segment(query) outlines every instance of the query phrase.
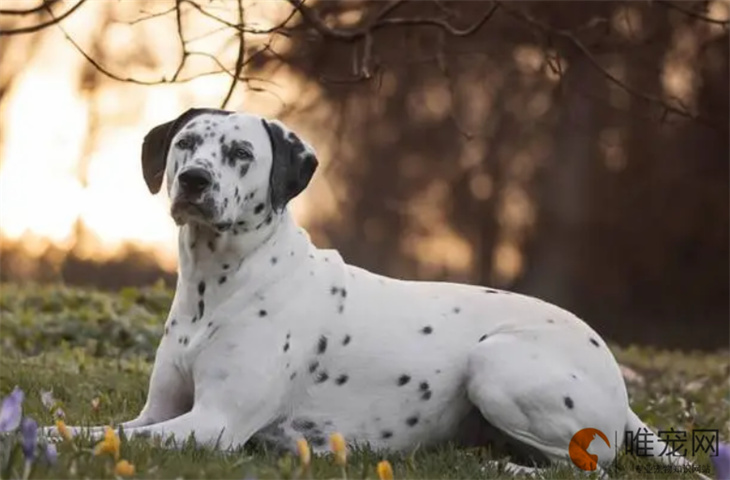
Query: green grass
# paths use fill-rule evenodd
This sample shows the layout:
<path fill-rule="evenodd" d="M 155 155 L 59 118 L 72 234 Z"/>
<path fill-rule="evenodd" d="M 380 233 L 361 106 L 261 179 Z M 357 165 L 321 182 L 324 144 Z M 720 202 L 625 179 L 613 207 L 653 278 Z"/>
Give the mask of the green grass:
<path fill-rule="evenodd" d="M 144 289 L 127 289 L 116 295 L 64 287 L 22 287 L 3 284 L 0 289 L 0 346 L 0 394 L 7 395 L 16 384 L 26 392 L 25 412 L 43 424 L 52 424 L 52 416 L 41 404 L 39 392 L 53 388 L 54 396 L 62 403 L 69 424 L 114 424 L 135 417 L 144 403 L 151 364 L 164 317 L 172 297 L 171 292 L 160 286 Z M 723 440 L 730 438 L 730 390 L 727 385 L 730 366 L 727 352 L 707 353 L 670 352 L 638 347 L 620 348 L 613 346 L 617 359 L 640 374 L 641 381 L 628 383 L 633 409 L 655 429 L 689 431 L 695 428 L 718 429 Z M 136 466 L 138 478 L 291 478 L 298 473 L 296 459 L 278 455 L 256 446 L 225 454 L 195 447 L 192 442 L 177 450 L 166 449 L 147 440 L 122 441 L 121 455 Z M 483 468 L 483 462 L 491 457 L 487 448 L 465 450 L 446 447 L 389 456 L 397 478 L 513 478 L 490 468 Z M 92 444 L 86 439 L 77 439 L 75 448 L 68 444 L 60 445 L 58 466 L 51 468 L 40 464 L 33 470 L 31 478 L 114 478 L 109 460 L 91 455 Z M 610 472 L 614 478 L 697 478 L 690 474 L 680 475 L 658 471 L 654 462 L 623 455 Z M 348 478 L 377 478 L 375 466 L 381 457 L 370 451 L 356 451 L 348 460 Z M 342 478 L 342 472 L 329 457 L 313 459 L 312 478 Z M 551 471 L 552 478 L 587 478 L 566 467 Z M 697 463 L 709 472 L 709 459 L 699 455 Z M 15 479 L 21 475 L 22 465 L 18 462 L 12 475 Z M 101 399 L 96 411 L 90 402 L 95 398 Z"/>

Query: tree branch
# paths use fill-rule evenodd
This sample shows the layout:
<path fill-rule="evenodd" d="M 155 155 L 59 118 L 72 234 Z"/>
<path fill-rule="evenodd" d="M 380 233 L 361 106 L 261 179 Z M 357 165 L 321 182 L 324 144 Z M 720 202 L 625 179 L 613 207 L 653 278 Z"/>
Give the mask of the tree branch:
<path fill-rule="evenodd" d="M 332 28 L 327 26 L 317 14 L 309 8 L 304 6 L 304 1 L 294 0 L 286 0 L 299 11 L 305 21 L 319 33 L 325 37 L 348 42 L 356 41 L 378 29 L 390 26 L 404 25 L 413 26 L 432 26 L 437 27 L 454 36 L 468 36 L 480 28 L 496 11 L 499 5 L 495 3 L 487 10 L 483 16 L 472 25 L 463 29 L 456 28 L 444 19 L 425 17 L 411 17 L 385 18 L 388 14 L 403 2 L 403 0 L 396 0 L 386 5 L 368 25 L 359 28 L 349 29 Z"/>
<path fill-rule="evenodd" d="M 664 117 L 669 113 L 673 113 L 699 122 L 714 128 L 719 128 L 713 121 L 704 116 L 686 109 L 676 107 L 659 98 L 638 90 L 620 79 L 603 67 L 593 54 L 571 31 L 554 28 L 532 17 L 520 9 L 502 3 L 502 7 L 508 14 L 521 21 L 546 33 L 560 37 L 566 40 L 574 46 L 588 61 L 594 69 L 610 82 L 633 96 L 642 100 L 648 103 L 657 105 L 661 107 L 665 110 Z"/>
<path fill-rule="evenodd" d="M 297 10 L 293 9 L 286 19 L 279 24 L 267 29 L 263 29 L 245 28 L 244 24 L 237 25 L 230 22 L 209 12 L 194 1 L 188 0 L 182 0 L 180 1 L 190 5 L 205 16 L 231 28 L 242 31 L 242 32 L 257 35 L 263 35 L 275 33 L 285 34 L 281 31 L 292 18 L 296 14 Z"/>
<path fill-rule="evenodd" d="M 727 29 L 730 24 L 730 21 L 726 20 L 720 20 L 711 18 L 691 10 L 685 8 L 667 0 L 654 0 L 658 3 L 666 6 L 669 8 L 679 11 L 686 15 L 700 20 L 709 23 L 720 25 Z"/>
<path fill-rule="evenodd" d="M 79 0 L 75 5 L 63 14 L 57 17 L 53 16 L 49 7 L 50 2 L 45 2 L 43 6 L 52 16 L 52 20 L 28 27 L 8 30 L 0 30 L 0 36 L 18 35 L 32 33 L 39 31 L 45 28 L 58 23 L 70 15 L 86 2 L 86 0 Z"/>
<path fill-rule="evenodd" d="M 175 0 L 175 6 L 176 20 L 177 32 L 180 45 L 181 49 L 181 55 L 179 63 L 177 68 L 175 72 L 172 77 L 173 82 L 177 79 L 181 72 L 184 67 L 186 60 L 188 56 L 188 52 L 186 46 L 186 42 L 184 36 L 182 22 L 182 15 L 181 0 Z"/>
<path fill-rule="evenodd" d="M 239 29 L 238 32 L 238 54 L 236 62 L 235 73 L 233 77 L 228 91 L 221 104 L 221 108 L 225 109 L 229 101 L 238 82 L 240 74 L 244 65 L 245 47 L 244 32 Z M 244 25 L 244 11 L 242 3 L 242 0 L 237 0 L 238 14 L 238 21 L 240 25 Z"/>
<path fill-rule="evenodd" d="M 9 15 L 22 16 L 37 13 L 44 10 L 60 0 L 43 0 L 40 5 L 27 9 L 0 9 L 0 15 Z"/>

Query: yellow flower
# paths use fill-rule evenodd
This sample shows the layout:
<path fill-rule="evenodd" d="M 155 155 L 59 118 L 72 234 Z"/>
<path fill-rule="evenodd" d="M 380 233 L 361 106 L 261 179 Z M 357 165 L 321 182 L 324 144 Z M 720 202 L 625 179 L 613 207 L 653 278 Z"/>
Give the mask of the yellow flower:
<path fill-rule="evenodd" d="M 347 462 L 346 458 L 347 456 L 345 438 L 339 433 L 335 433 L 331 435 L 330 440 L 331 448 L 335 456 L 335 462 L 341 466 L 345 466 Z"/>
<path fill-rule="evenodd" d="M 114 456 L 115 460 L 119 458 L 120 440 L 117 435 L 111 427 L 107 427 L 105 433 L 104 440 L 103 440 L 97 444 L 94 450 L 94 454 L 98 456 L 107 453 Z"/>
<path fill-rule="evenodd" d="M 56 426 L 58 431 L 65 440 L 71 440 L 73 435 L 71 433 L 63 420 L 57 420 L 56 422 Z"/>
<path fill-rule="evenodd" d="M 297 440 L 297 447 L 300 459 L 303 466 L 309 466 L 311 459 L 311 453 L 310 448 L 306 439 L 301 438 Z"/>
<path fill-rule="evenodd" d="M 135 466 L 126 460 L 122 460 L 117 462 L 115 468 L 115 474 L 119 476 L 133 476 L 135 473 Z"/>
<path fill-rule="evenodd" d="M 387 460 L 383 460 L 377 464 L 377 473 L 380 480 L 393 480 L 394 476 L 393 477 L 393 472 L 391 464 Z"/>

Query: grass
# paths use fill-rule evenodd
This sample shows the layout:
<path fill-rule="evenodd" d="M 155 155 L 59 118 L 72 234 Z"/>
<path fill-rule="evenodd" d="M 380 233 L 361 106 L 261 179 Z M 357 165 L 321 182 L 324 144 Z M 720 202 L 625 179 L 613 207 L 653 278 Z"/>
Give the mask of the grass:
<path fill-rule="evenodd" d="M 0 287 L 0 313 L 1 317 L 0 394 L 7 395 L 16 384 L 26 392 L 25 412 L 43 425 L 53 424 L 52 416 L 41 404 L 39 392 L 53 388 L 54 396 L 62 403 L 69 424 L 114 424 L 135 417 L 144 403 L 152 359 L 172 293 L 160 285 L 144 289 L 126 289 L 116 295 L 58 286 L 26 287 L 5 284 Z M 619 361 L 636 372 L 638 377 L 628 383 L 633 409 L 649 424 L 658 430 L 690 431 L 701 428 L 716 429 L 725 442 L 730 436 L 730 390 L 727 385 L 730 366 L 727 353 L 672 352 L 638 347 L 612 347 Z M 167 449 L 147 440 L 122 440 L 121 456 L 135 465 L 137 478 L 294 478 L 298 473 L 298 459 L 278 455 L 254 444 L 231 454 L 197 448 L 190 442 L 178 449 Z M 461 449 L 446 447 L 387 456 L 398 478 L 513 478 L 483 464 L 490 458 L 488 449 Z M 59 463 L 53 468 L 38 463 L 30 478 L 114 478 L 111 459 L 93 456 L 89 439 L 77 439 L 74 447 L 67 443 L 59 446 Z M 692 475 L 660 471 L 654 462 L 623 454 L 610 471 L 613 478 L 697 478 Z M 377 478 L 375 467 L 381 456 L 367 450 L 358 450 L 348 458 L 348 478 Z M 329 456 L 312 459 L 311 473 L 312 478 L 342 478 L 342 473 Z M 587 478 L 570 468 L 562 467 L 550 471 L 551 478 Z M 700 454 L 696 461 L 706 473 L 710 471 L 708 456 Z M 20 477 L 23 466 L 18 462 L 11 476 Z M 98 408 L 92 407 L 92 399 L 99 399 Z"/>

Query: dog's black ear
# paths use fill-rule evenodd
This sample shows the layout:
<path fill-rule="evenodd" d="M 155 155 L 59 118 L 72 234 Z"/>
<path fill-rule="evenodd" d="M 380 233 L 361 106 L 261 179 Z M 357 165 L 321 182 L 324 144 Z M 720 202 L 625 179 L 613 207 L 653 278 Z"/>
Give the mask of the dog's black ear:
<path fill-rule="evenodd" d="M 318 165 L 318 161 L 314 150 L 296 135 L 279 122 L 263 120 L 263 125 L 269 135 L 272 151 L 272 164 L 270 178 L 270 199 L 274 211 L 281 211 L 291 199 L 298 195 L 309 183 Z"/>
<path fill-rule="evenodd" d="M 153 128 L 148 132 L 143 141 L 141 155 L 143 176 L 149 190 L 153 194 L 158 193 L 161 187 L 164 175 L 169 148 L 173 138 L 181 128 L 198 115 L 206 113 L 229 114 L 231 113 L 216 109 L 202 108 L 191 108 L 174 120 L 159 125 Z"/>

